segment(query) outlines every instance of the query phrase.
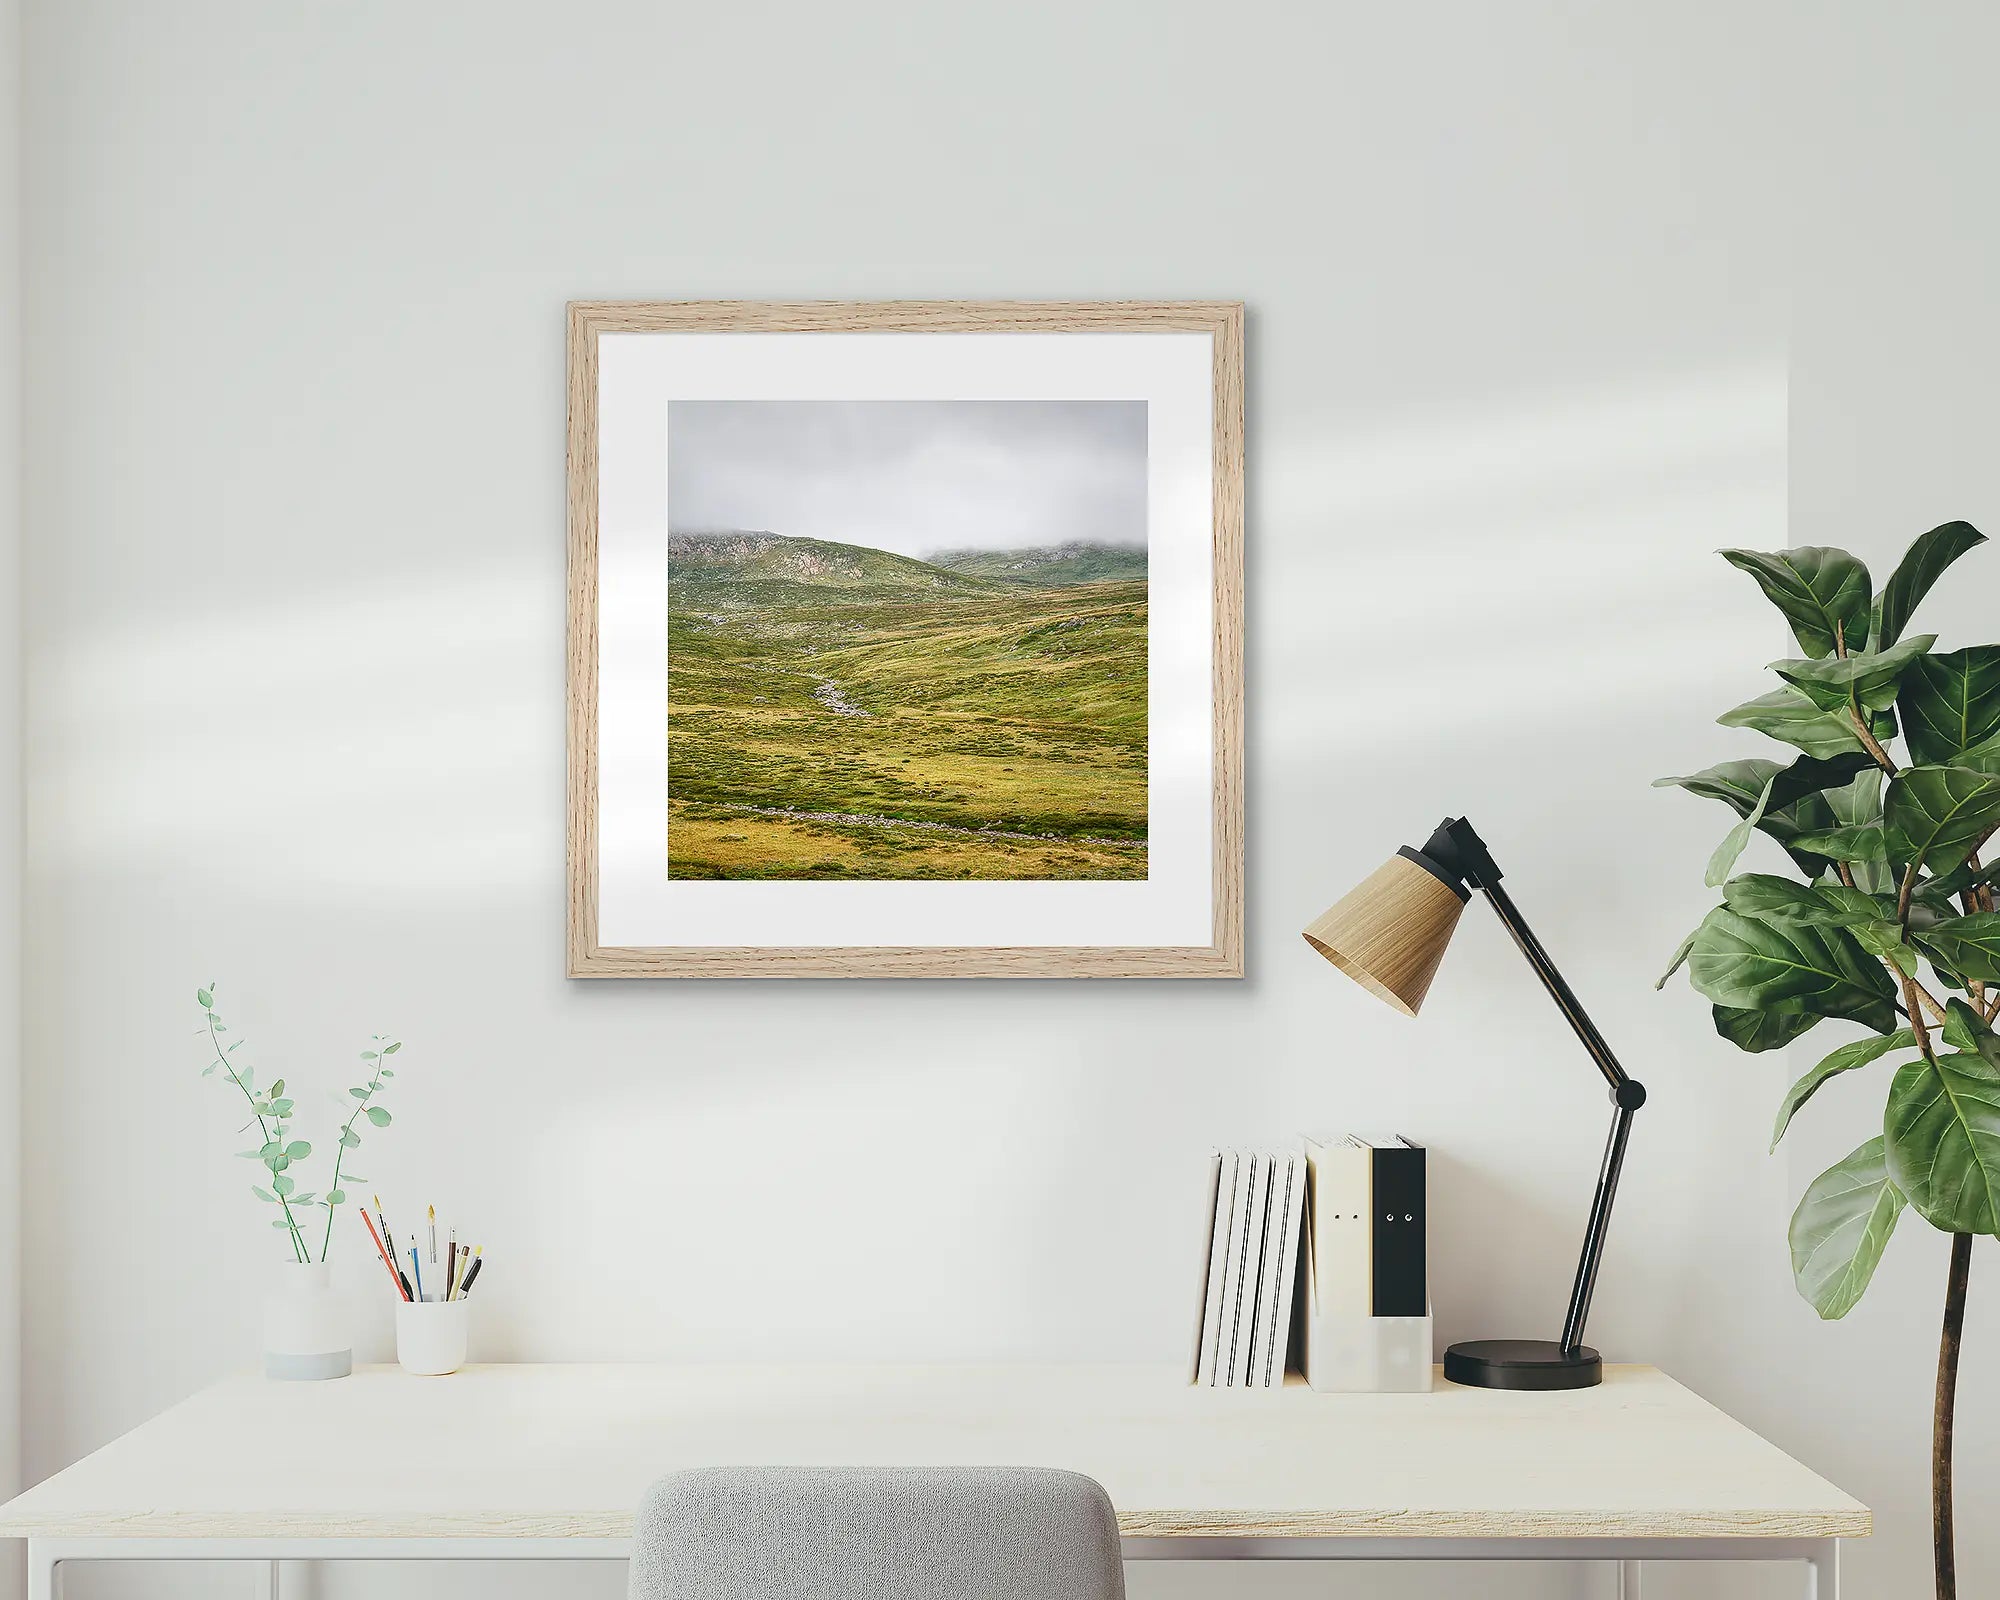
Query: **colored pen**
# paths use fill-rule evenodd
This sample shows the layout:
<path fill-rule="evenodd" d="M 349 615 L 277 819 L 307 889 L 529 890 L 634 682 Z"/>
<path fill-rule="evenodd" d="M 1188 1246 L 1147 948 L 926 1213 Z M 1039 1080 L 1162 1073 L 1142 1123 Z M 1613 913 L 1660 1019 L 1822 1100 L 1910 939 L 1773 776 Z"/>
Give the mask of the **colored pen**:
<path fill-rule="evenodd" d="M 388 1226 L 379 1195 L 372 1196 L 376 1209 L 376 1220 L 379 1225 L 380 1237 L 388 1251 L 393 1266 L 394 1260 L 393 1234 Z M 413 1293 L 408 1275 L 402 1272 L 400 1266 L 396 1264 L 395 1271 L 402 1294 L 406 1300 L 414 1301 L 416 1297 Z"/>
<path fill-rule="evenodd" d="M 483 1246 L 474 1251 L 474 1258 L 471 1269 L 467 1274 L 460 1288 L 461 1297 L 468 1295 L 483 1265 Z"/>
<path fill-rule="evenodd" d="M 416 1286 L 417 1299 L 421 1302 L 424 1298 L 422 1286 L 421 1269 L 417 1241 L 413 1233 L 410 1249 Z"/>
<path fill-rule="evenodd" d="M 400 1298 L 408 1299 L 401 1277 L 375 1229 L 374 1225 L 366 1210 L 362 1209 L 360 1214 L 380 1257 L 391 1276 Z"/>
<path fill-rule="evenodd" d="M 446 1284 L 445 1299 L 449 1302 L 453 1297 L 457 1272 L 458 1247 L 455 1238 L 455 1230 L 452 1230 L 448 1244 L 446 1264 Z"/>

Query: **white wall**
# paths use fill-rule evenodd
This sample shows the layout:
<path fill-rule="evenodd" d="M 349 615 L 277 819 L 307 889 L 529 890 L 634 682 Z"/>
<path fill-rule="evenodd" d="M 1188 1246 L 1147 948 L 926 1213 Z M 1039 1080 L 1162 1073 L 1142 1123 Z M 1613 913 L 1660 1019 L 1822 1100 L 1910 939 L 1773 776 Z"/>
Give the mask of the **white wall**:
<path fill-rule="evenodd" d="M 990 12 L 912 6 L 136 3 L 28 3 L 26 1467 L 39 1477 L 249 1356 L 270 1234 L 248 1200 L 228 1110 L 197 1077 L 191 990 L 212 977 L 264 1063 L 330 1084 L 369 1031 L 406 1037 L 394 1130 L 366 1146 L 369 1179 L 404 1216 L 435 1196 L 491 1240 L 479 1343 L 488 1357 L 1173 1358 L 1188 1320 L 1192 1171 L 1209 1144 L 1340 1124 L 1403 1127 L 1437 1149 L 1440 1335 L 1553 1330 L 1607 1116 L 1593 1076 L 1496 927 L 1470 921 L 1420 1026 L 1372 1005 L 1305 949 L 1295 930 L 1391 848 L 1462 808 L 1501 851 L 1518 898 L 1653 1098 L 1640 1123 L 1593 1330 L 1611 1358 L 1656 1360 L 1890 1514 L 1863 1593 L 1921 1582 L 1921 1397 L 1858 1401 L 1850 1351 L 1922 1367 L 1928 1333 L 1880 1303 L 1825 1331 L 1791 1298 L 1782 1229 L 1800 1168 L 1761 1152 L 1784 1064 L 1720 1046 L 1697 999 L 1650 983 L 1706 902 L 1699 868 L 1726 818 L 1647 781 L 1751 746 L 1708 720 L 1748 692 L 1782 636 L 1715 546 L 1785 541 L 1786 314 L 1781 18 L 1719 2 L 1669 7 L 1021 5 Z M 1249 303 L 1250 979 L 1240 984 L 569 984 L 561 975 L 562 302 L 613 296 L 1240 296 Z M 1142 1571 L 1136 1596 L 1320 1593 L 1308 1572 Z M 1603 1594 L 1603 1572 L 1478 1576 L 1491 1595 Z M 1358 1595 L 1451 1593 L 1451 1573 L 1366 1574 Z M 1884 477 L 1884 537 L 1927 525 L 1916 494 Z M 1937 1274 L 1902 1240 L 1892 1272 L 1930 1298 Z M 378 1574 L 325 1587 L 377 1595 L 412 1582 Z M 1972 1351 L 1967 1415 L 1994 1415 Z"/>

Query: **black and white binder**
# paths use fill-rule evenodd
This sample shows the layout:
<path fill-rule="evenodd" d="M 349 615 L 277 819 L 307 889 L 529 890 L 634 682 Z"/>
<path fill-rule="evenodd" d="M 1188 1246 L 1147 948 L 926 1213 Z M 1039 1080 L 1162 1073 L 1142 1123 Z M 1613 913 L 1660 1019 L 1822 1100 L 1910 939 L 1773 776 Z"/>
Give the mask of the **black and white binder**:
<path fill-rule="evenodd" d="M 1385 1138 L 1355 1138 L 1370 1151 L 1371 1314 L 1380 1317 L 1420 1317 L 1428 1315 L 1425 1150 L 1400 1136 Z"/>

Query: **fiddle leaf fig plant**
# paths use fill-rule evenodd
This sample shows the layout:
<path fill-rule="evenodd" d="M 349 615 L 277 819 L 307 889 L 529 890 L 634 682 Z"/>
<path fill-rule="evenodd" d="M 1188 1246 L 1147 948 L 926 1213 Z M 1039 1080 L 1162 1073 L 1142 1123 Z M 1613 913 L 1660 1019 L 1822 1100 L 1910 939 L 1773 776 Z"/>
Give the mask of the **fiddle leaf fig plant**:
<path fill-rule="evenodd" d="M 1932 1503 L 1937 1596 L 1956 1597 L 1952 1527 L 1951 1438 L 1959 1348 L 1973 1235 L 2000 1235 L 2000 927 L 1994 884 L 2000 870 L 1981 859 L 2000 822 L 2000 644 L 1934 653 L 1935 635 L 1905 633 L 1914 611 L 1954 562 L 1986 540 L 1970 523 L 1954 520 L 1918 537 L 1879 593 L 1864 563 L 1839 548 L 1721 552 L 1727 562 L 1750 575 L 1789 624 L 1800 654 L 1770 663 L 1780 685 L 1721 715 L 1722 725 L 1754 729 L 1799 751 L 1789 761 L 1739 760 L 1659 782 L 1726 804 L 1738 818 L 1708 861 L 1707 883 L 1723 897 L 1676 953 L 1662 983 L 1684 964 L 1693 987 L 1711 1003 L 1716 1032 L 1746 1052 L 1780 1049 L 1827 1021 L 1868 1030 L 1841 1043 L 1790 1086 L 1776 1111 L 1772 1149 L 1821 1088 L 1864 1070 L 1886 1080 L 1882 1130 L 1812 1182 L 1791 1219 L 1790 1242 L 1796 1286 L 1823 1319 L 1841 1318 L 1861 1299 L 1905 1209 L 1952 1237 L 1936 1395 Z M 1755 832 L 1779 845 L 1798 876 L 1734 871 Z"/>
<path fill-rule="evenodd" d="M 235 1055 L 244 1040 L 228 1037 L 229 1030 L 216 1008 L 216 983 L 199 988 L 195 998 L 204 1018 L 200 1031 L 210 1057 L 201 1076 L 224 1075 L 248 1106 L 250 1118 L 241 1131 L 254 1133 L 256 1146 L 237 1153 L 241 1158 L 255 1161 L 264 1169 L 262 1180 L 249 1186 L 257 1201 L 277 1209 L 270 1226 L 284 1231 L 294 1259 L 299 1263 L 324 1262 L 329 1252 L 335 1214 L 348 1198 L 345 1186 L 368 1181 L 346 1170 L 348 1157 L 362 1142 L 358 1126 L 364 1119 L 372 1129 L 390 1126 L 391 1113 L 377 1101 L 396 1074 L 387 1061 L 401 1049 L 400 1042 L 378 1034 L 360 1055 L 365 1081 L 349 1088 L 341 1106 L 347 1113 L 336 1134 L 329 1180 L 324 1192 L 299 1188 L 299 1171 L 316 1147 L 295 1133 L 295 1101 L 283 1077 L 258 1087 L 258 1073 Z M 319 1231 L 316 1256 L 309 1230 Z"/>

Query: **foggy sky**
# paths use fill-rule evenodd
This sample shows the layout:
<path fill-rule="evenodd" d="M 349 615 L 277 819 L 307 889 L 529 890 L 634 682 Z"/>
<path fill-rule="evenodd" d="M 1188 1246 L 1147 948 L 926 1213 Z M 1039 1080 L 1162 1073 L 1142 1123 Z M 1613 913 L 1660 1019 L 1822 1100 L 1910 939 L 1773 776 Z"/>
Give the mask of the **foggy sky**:
<path fill-rule="evenodd" d="M 916 557 L 942 549 L 1040 546 L 1078 539 L 1135 546 L 1146 544 L 1147 409 L 1144 401 L 674 401 L 669 404 L 669 524 L 677 532 L 756 530 L 870 546 Z"/>

